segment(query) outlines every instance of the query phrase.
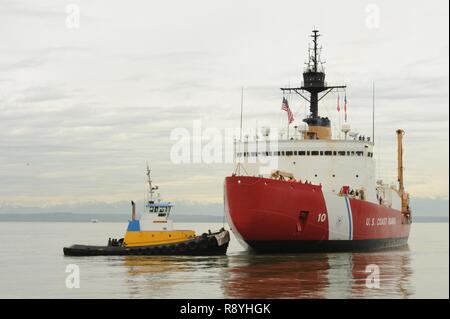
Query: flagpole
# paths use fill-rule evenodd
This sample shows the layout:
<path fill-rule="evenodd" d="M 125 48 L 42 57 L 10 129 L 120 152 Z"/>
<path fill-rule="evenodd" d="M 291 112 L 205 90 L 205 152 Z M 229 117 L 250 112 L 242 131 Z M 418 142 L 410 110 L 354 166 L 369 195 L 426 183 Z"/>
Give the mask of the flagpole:
<path fill-rule="evenodd" d="M 340 105 L 340 96 L 338 91 L 338 109 L 339 125 L 338 130 L 339 134 L 338 132 L 339 136 L 339 139 L 341 139 L 341 120 Z"/>
<path fill-rule="evenodd" d="M 287 126 L 287 140 L 289 140 L 289 123 L 290 125 L 289 121 L 290 123 L 289 117 L 288 115 Z M 290 106 L 290 100 L 289 102 L 289 108 Z M 289 96 L 290 98 L 290 95 Z"/>
<path fill-rule="evenodd" d="M 374 145 L 375 139 L 375 83 L 373 80 L 373 85 L 372 90 L 373 88 L 372 97 L 372 142 Z"/>
<path fill-rule="evenodd" d="M 243 123 L 243 103 L 244 89 L 245 88 L 241 87 L 241 108 L 240 112 L 241 110 L 240 119 L 240 140 L 242 143 L 242 139 Z"/>

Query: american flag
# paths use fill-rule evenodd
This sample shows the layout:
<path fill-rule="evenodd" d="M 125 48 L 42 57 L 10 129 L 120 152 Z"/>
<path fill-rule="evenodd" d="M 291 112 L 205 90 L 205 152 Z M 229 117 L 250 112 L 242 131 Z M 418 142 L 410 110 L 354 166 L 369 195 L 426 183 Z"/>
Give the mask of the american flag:
<path fill-rule="evenodd" d="M 283 110 L 287 112 L 288 118 L 288 123 L 290 124 L 294 121 L 294 117 L 293 114 L 290 109 L 288 103 L 287 99 L 284 96 L 283 98 L 281 110 Z"/>
<path fill-rule="evenodd" d="M 347 98 L 345 94 L 344 99 L 344 109 L 345 117 L 345 121 L 347 121 Z"/>
<path fill-rule="evenodd" d="M 337 111 L 340 112 L 340 97 L 338 93 L 337 104 Z"/>

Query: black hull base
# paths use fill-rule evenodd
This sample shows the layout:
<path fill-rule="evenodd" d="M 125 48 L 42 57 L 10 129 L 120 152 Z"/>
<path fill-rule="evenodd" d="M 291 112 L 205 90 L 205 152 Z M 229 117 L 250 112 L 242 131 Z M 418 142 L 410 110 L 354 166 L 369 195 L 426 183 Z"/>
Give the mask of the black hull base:
<path fill-rule="evenodd" d="M 128 247 L 120 245 L 112 246 L 113 245 L 105 246 L 75 245 L 68 247 L 64 247 L 63 250 L 65 256 L 119 256 L 142 255 L 160 255 L 167 256 L 171 255 L 206 256 L 225 255 L 229 244 L 229 235 L 226 231 L 225 240 L 219 243 L 216 237 L 218 233 L 212 234 L 205 234 L 184 242 L 160 245 L 133 247 Z"/>
<path fill-rule="evenodd" d="M 247 244 L 252 252 L 259 253 L 306 253 L 329 252 L 347 252 L 370 251 L 393 249 L 406 246 L 408 241 L 408 237 L 404 237 L 402 238 L 391 238 L 362 240 L 344 240 L 310 241 L 289 241 L 285 240 L 279 241 L 264 241 L 260 240 L 256 241 L 246 241 Z"/>

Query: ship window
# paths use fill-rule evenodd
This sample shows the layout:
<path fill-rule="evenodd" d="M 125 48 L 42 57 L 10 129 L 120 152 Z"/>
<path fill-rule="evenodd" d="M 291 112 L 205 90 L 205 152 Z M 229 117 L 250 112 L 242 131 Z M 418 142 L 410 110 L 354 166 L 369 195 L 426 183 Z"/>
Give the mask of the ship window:
<path fill-rule="evenodd" d="M 361 156 L 365 155 L 364 154 L 364 152 L 362 151 L 358 151 L 357 150 L 356 155 Z"/>
<path fill-rule="evenodd" d="M 349 150 L 348 152 L 347 150 L 347 156 L 350 156 L 351 155 Z"/>
<path fill-rule="evenodd" d="M 352 150 L 351 155 L 354 156 L 355 154 L 354 150 L 353 152 Z"/>
<path fill-rule="evenodd" d="M 337 153 L 341 156 L 345 156 L 345 151 L 340 151 Z"/>
<path fill-rule="evenodd" d="M 299 154 L 297 153 L 299 152 L 295 151 L 293 152 L 295 156 Z"/>
<path fill-rule="evenodd" d="M 327 156 L 331 156 L 332 155 L 332 151 L 326 151 L 323 153 Z"/>
<path fill-rule="evenodd" d="M 316 175 L 315 173 L 315 177 L 318 177 L 317 173 Z"/>
<path fill-rule="evenodd" d="M 320 155 L 323 155 L 323 151 L 320 151 Z"/>
<path fill-rule="evenodd" d="M 310 151 L 307 151 L 307 155 L 309 156 L 310 155 Z"/>
<path fill-rule="evenodd" d="M 164 213 L 158 213 L 158 217 L 164 217 L 167 215 Z"/>
<path fill-rule="evenodd" d="M 293 154 L 293 152 L 291 151 L 286 151 L 286 156 L 292 156 Z"/>
<path fill-rule="evenodd" d="M 357 174 L 356 177 L 357 178 L 360 176 Z"/>
<path fill-rule="evenodd" d="M 336 156 L 337 154 L 337 152 L 335 151 L 333 151 L 333 155 Z"/>
<path fill-rule="evenodd" d="M 154 207 L 149 207 L 149 212 L 154 212 Z"/>
<path fill-rule="evenodd" d="M 266 152 L 266 156 L 269 156 L 270 152 Z"/>
<path fill-rule="evenodd" d="M 320 155 L 319 154 L 319 152 L 317 151 L 311 151 L 311 155 L 314 156 Z"/>
<path fill-rule="evenodd" d="M 285 151 L 283 151 L 281 152 L 283 156 L 285 155 Z"/>
<path fill-rule="evenodd" d="M 306 152 L 304 151 L 298 151 L 298 155 L 304 156 L 305 154 L 306 156 Z"/>
<path fill-rule="evenodd" d="M 332 177 L 335 177 L 335 174 L 333 174 Z"/>

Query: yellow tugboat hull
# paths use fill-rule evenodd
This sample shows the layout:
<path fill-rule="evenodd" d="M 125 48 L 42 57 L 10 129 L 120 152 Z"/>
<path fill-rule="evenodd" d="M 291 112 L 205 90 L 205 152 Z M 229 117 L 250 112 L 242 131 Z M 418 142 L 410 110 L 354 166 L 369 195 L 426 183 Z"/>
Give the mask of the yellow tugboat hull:
<path fill-rule="evenodd" d="M 174 230 L 172 231 L 127 231 L 124 238 L 124 246 L 131 247 L 142 246 L 146 246 L 166 244 L 171 244 L 185 241 L 195 237 L 195 231 L 189 230 Z"/>

